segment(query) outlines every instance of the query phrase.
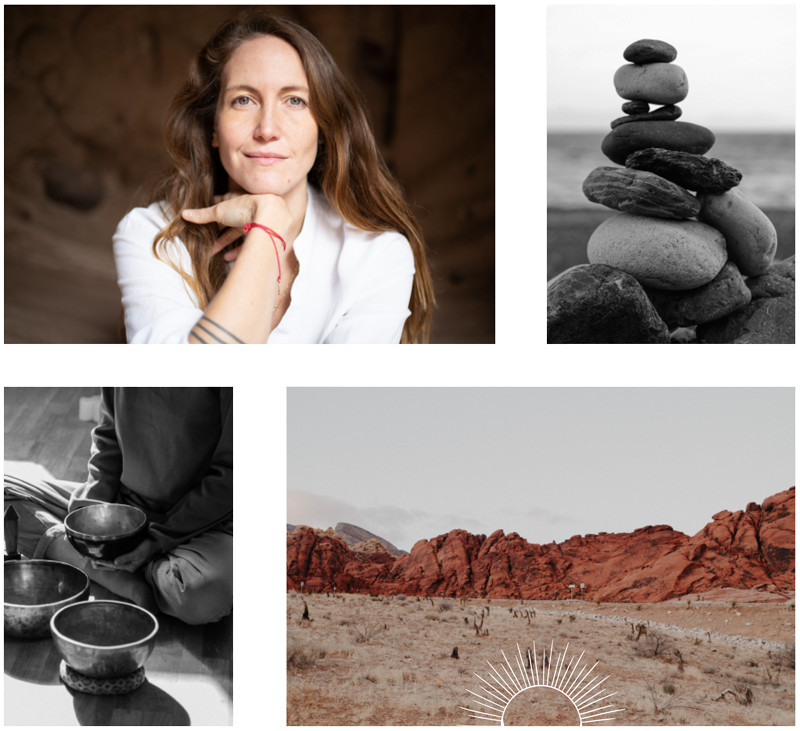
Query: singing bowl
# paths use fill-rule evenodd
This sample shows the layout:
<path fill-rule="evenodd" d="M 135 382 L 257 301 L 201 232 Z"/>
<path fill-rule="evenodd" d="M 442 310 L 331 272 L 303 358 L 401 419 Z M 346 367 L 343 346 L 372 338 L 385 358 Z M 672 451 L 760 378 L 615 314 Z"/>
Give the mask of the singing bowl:
<path fill-rule="evenodd" d="M 88 599 L 90 586 L 89 579 L 83 571 L 65 563 L 46 560 L 23 560 L 4 562 L 4 632 L 9 635 L 28 638 L 50 636 L 50 622 L 55 613 L 69 605 Z"/>
<path fill-rule="evenodd" d="M 147 535 L 147 518 L 143 511 L 135 507 L 122 504 L 108 503 L 87 506 L 76 510 L 68 514 L 64 523 L 68 539 L 79 553 L 93 559 L 112 560 L 134 549 Z"/>
<path fill-rule="evenodd" d="M 152 613 L 135 605 L 122 602 L 104 600 L 80 602 L 63 608 L 52 617 L 50 625 L 52 635 L 58 652 L 70 667 L 82 674 L 98 678 L 121 677 L 131 674 L 143 665 L 152 652 L 159 627 L 158 622 Z"/>

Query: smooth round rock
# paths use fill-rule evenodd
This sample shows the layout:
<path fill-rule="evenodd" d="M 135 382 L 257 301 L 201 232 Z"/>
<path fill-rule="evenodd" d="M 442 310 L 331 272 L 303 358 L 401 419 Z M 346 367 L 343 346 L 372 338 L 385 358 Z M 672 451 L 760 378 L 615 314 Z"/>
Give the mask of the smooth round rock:
<path fill-rule="evenodd" d="M 668 63 L 675 60 L 677 56 L 677 50 L 671 45 L 662 41 L 647 39 L 642 39 L 628 46 L 623 53 L 624 59 L 635 64 L 642 64 L 658 62 Z"/>
<path fill-rule="evenodd" d="M 629 102 L 625 102 L 622 106 L 622 111 L 626 114 L 630 115 L 637 114 L 643 114 L 649 112 L 649 103 L 638 101 L 631 101 Z"/>
<path fill-rule="evenodd" d="M 624 65 L 617 70 L 614 77 L 614 85 L 619 96 L 628 100 L 668 105 L 677 103 L 685 99 L 688 93 L 688 80 L 684 71 L 680 66 L 664 63 L 649 63 L 644 65 L 630 64 Z"/>
<path fill-rule="evenodd" d="M 623 124 L 640 121 L 673 121 L 678 119 L 682 114 L 681 108 L 675 105 L 667 105 L 646 114 L 634 114 L 627 116 L 618 118 L 612 121 L 610 126 L 613 129 Z"/>
<path fill-rule="evenodd" d="M 630 274 L 645 286 L 667 290 L 683 290 L 694 289 L 708 283 L 716 277 L 727 260 L 724 237 L 714 228 L 695 221 L 673 221 L 622 213 L 607 219 L 594 231 L 588 243 L 588 256 L 590 263 L 605 264 L 622 270 Z"/>
<path fill-rule="evenodd" d="M 669 343 L 669 330 L 660 318 L 639 283 L 630 275 L 608 266 L 583 264 L 570 268 L 548 282 L 548 344 L 573 343 Z"/>
<path fill-rule="evenodd" d="M 656 148 L 686 152 L 702 155 L 712 148 L 716 138 L 709 129 L 692 123 L 668 121 L 649 121 L 647 122 L 633 122 L 619 126 L 607 134 L 601 145 L 601 150 L 609 159 L 620 165 L 624 165 L 629 155 L 640 150 Z"/>
<path fill-rule="evenodd" d="M 697 218 L 720 231 L 726 239 L 729 258 L 736 263 L 743 275 L 750 276 L 757 276 L 765 273 L 774 258 L 777 248 L 777 231 L 767 216 L 736 189 L 732 189 L 722 194 L 698 194 L 702 206 Z"/>
<path fill-rule="evenodd" d="M 649 148 L 630 154 L 626 160 L 626 167 L 652 172 L 689 190 L 707 193 L 722 193 L 738 185 L 742 177 L 741 172 L 717 159 L 689 153 L 657 148 Z"/>
<path fill-rule="evenodd" d="M 795 344 L 795 295 L 752 300 L 745 308 L 723 318 L 697 327 L 697 336 L 702 342 L 712 344 Z"/>
<path fill-rule="evenodd" d="M 690 326 L 718 319 L 744 307 L 751 301 L 751 293 L 748 287 L 735 264 L 727 262 L 717 276 L 709 283 L 696 289 L 676 292 L 644 288 L 660 316 L 670 328 Z"/>
<path fill-rule="evenodd" d="M 583 182 L 583 191 L 588 200 L 625 212 L 640 215 L 671 219 L 686 219 L 695 216 L 700 209 L 700 202 L 686 190 L 655 174 L 626 168 L 607 167 L 595 168 Z"/>

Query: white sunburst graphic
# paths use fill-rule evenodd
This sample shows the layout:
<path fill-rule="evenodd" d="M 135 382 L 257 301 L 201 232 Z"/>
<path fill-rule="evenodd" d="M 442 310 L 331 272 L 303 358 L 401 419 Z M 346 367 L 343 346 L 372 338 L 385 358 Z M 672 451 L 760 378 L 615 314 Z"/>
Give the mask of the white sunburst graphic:
<path fill-rule="evenodd" d="M 609 705 L 597 707 L 599 703 L 616 694 L 616 692 L 597 698 L 606 690 L 599 687 L 609 676 L 592 678 L 591 674 L 599 660 L 585 673 L 586 664 L 577 672 L 583 653 L 575 660 L 574 654 L 565 668 L 564 664 L 569 646 L 553 660 L 553 641 L 548 655 L 547 650 L 542 650 L 541 669 L 534 642 L 533 652 L 527 651 L 529 661 L 525 663 L 523 654 L 517 644 L 516 670 L 502 650 L 505 665 L 500 665 L 502 675 L 491 663 L 487 663 L 494 673 L 489 673 L 493 683 L 474 673 L 488 688 L 480 687 L 487 696 L 468 691 L 480 699 L 479 704 L 491 710 L 487 712 L 461 707 L 473 718 L 497 723 L 503 727 L 507 709 L 513 700 L 526 691 L 535 688 L 550 688 L 563 694 L 573 705 L 580 719 L 580 725 L 597 722 L 614 720 L 613 714 L 626 710 Z"/>

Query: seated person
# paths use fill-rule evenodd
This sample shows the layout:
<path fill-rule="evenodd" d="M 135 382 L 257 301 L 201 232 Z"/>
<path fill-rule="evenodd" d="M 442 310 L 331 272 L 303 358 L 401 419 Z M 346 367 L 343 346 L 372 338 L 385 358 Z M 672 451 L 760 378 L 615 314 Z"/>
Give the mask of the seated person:
<path fill-rule="evenodd" d="M 4 505 L 12 504 L 19 515 L 19 549 L 24 557 L 66 562 L 83 570 L 94 582 L 152 611 L 158 610 L 192 624 L 203 624 L 225 618 L 232 609 L 233 408 L 231 388 L 102 388 L 101 420 L 92 433 L 93 442 L 86 484 L 55 480 L 29 481 L 5 474 Z M 79 554 L 67 540 L 63 521 L 69 512 L 92 503 L 121 503 L 139 507 L 149 518 L 148 536 L 135 549 L 112 562 L 94 561 Z"/>

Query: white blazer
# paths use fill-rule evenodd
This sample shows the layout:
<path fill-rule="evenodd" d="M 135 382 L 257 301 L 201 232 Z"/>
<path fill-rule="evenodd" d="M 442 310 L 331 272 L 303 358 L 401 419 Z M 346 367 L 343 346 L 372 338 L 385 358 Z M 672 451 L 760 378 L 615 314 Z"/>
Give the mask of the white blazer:
<path fill-rule="evenodd" d="M 396 232 L 370 233 L 359 230 L 347 223 L 331 209 L 323 194 L 309 185 L 307 209 L 302 230 L 293 245 L 301 268 L 291 290 L 291 303 L 281 321 L 268 337 L 268 344 L 297 343 L 399 343 L 408 308 L 415 269 L 411 246 L 404 236 Z M 145 208 L 135 208 L 122 219 L 113 238 L 113 248 L 124 310 L 128 343 L 188 343 L 189 332 L 203 313 L 194 295 L 177 272 L 153 255 L 153 242 L 157 234 L 168 222 L 160 202 Z M 182 241 L 168 244 L 167 253 L 186 273 L 192 274 L 192 267 L 188 251 Z"/>

